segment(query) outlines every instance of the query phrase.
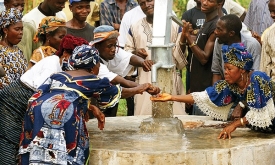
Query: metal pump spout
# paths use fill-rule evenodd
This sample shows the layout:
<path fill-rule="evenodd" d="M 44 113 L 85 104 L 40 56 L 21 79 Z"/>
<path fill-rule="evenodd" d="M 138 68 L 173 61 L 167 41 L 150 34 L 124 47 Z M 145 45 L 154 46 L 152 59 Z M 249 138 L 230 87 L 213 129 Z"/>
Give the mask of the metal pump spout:
<path fill-rule="evenodd" d="M 151 81 L 152 83 L 156 83 L 157 81 L 157 71 L 161 66 L 162 68 L 163 63 L 160 61 L 159 61 L 153 65 L 151 69 Z"/>
<path fill-rule="evenodd" d="M 152 60 L 154 61 L 154 65 L 151 68 L 151 82 L 153 83 L 157 83 L 157 73 L 159 68 L 162 68 L 169 69 L 173 68 L 175 64 L 173 63 L 172 54 L 172 49 L 174 45 L 172 42 L 171 44 L 161 45 L 150 45 L 150 47 L 152 51 Z"/>

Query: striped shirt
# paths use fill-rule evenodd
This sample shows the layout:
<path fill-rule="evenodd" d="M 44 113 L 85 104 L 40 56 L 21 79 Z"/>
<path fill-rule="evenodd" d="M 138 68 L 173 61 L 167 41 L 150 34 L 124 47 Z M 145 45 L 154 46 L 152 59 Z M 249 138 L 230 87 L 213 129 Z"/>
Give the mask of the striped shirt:
<path fill-rule="evenodd" d="M 108 25 L 113 26 L 113 23 L 120 24 L 121 22 L 122 17 L 120 11 L 120 9 L 116 2 L 116 0 L 104 0 L 100 5 L 100 25 Z M 138 5 L 134 0 L 127 0 L 126 9 L 125 7 L 125 12 L 126 12 L 130 10 Z"/>
<path fill-rule="evenodd" d="M 265 29 L 272 25 L 274 22 L 270 15 L 268 4 L 269 0 L 252 0 L 250 3 L 246 16 L 244 20 L 244 24 L 247 25 L 248 29 L 256 32 L 261 36 Z"/>

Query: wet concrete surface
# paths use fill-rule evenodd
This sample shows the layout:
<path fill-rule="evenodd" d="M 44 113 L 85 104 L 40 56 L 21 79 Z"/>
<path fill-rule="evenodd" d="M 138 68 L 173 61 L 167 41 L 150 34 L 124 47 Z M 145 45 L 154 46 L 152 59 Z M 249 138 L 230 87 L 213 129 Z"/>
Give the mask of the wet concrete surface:
<path fill-rule="evenodd" d="M 92 147 L 91 152 L 91 160 L 90 164 L 154 164 L 201 164 L 245 164 L 250 163 L 254 164 L 258 162 L 266 164 L 275 164 L 275 155 L 269 155 L 264 152 L 271 152 L 275 153 L 275 135 L 255 132 L 247 128 L 239 128 L 234 132 L 232 134 L 232 139 L 230 140 L 216 139 L 225 123 L 218 121 L 214 121 L 210 118 L 206 117 L 186 116 L 178 116 L 182 121 L 185 128 L 184 134 L 175 136 L 140 133 L 139 126 L 142 120 L 148 117 L 127 117 L 107 118 L 105 128 L 102 132 L 97 127 L 97 120 L 88 121 L 88 128 L 90 135 L 90 143 Z M 246 157 L 246 161 L 242 160 Z"/>

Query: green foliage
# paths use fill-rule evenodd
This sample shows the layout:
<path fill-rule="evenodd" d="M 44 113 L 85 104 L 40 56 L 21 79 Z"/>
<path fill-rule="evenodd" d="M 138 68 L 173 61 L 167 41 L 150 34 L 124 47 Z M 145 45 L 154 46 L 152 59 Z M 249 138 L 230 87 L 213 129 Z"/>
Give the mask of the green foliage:
<path fill-rule="evenodd" d="M 181 17 L 184 11 L 186 11 L 186 7 L 188 0 L 174 0 L 173 9 L 175 12 L 178 18 L 182 18 Z"/>
<path fill-rule="evenodd" d="M 239 3 L 246 9 L 248 9 L 249 4 L 251 0 L 234 0 Z"/>
<path fill-rule="evenodd" d="M 118 111 L 117 112 L 117 116 L 127 116 L 127 104 L 125 99 L 120 99 L 119 104 Z"/>

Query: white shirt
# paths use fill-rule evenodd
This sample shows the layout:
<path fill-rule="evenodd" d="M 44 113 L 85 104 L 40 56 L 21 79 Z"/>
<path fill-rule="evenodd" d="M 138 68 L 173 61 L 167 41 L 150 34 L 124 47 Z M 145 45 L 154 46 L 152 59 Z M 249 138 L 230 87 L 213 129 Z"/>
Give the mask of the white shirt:
<path fill-rule="evenodd" d="M 123 17 L 121 21 L 119 32 L 120 34 L 118 38 L 119 43 L 119 47 L 120 46 L 124 47 L 126 42 L 126 37 L 130 27 L 132 24 L 145 17 L 146 16 L 141 9 L 140 6 L 136 6 L 136 7 L 126 12 L 123 16 Z"/>
<path fill-rule="evenodd" d="M 42 19 L 46 17 L 45 15 L 38 10 L 38 7 L 36 7 L 23 16 L 22 21 L 24 22 L 28 22 L 33 23 L 33 21 L 34 21 L 36 29 L 38 28 L 40 23 Z M 63 19 L 66 21 L 67 21 L 66 18 L 66 16 L 64 12 L 63 11 L 59 11 L 61 12 L 56 13 L 56 17 Z"/>
<path fill-rule="evenodd" d="M 41 85 L 43 84 L 45 80 L 53 74 L 53 73 L 62 72 L 62 70 L 60 64 L 60 60 L 58 56 L 54 55 L 43 58 L 23 74 L 20 78 L 21 81 L 25 84 L 31 88 L 35 90 L 36 89 Z"/>
<path fill-rule="evenodd" d="M 225 2 L 223 6 L 223 7 L 227 12 L 229 14 L 236 14 L 239 18 L 245 11 L 245 9 L 238 3 L 232 0 L 225 0 Z M 188 10 L 196 6 L 196 2 L 193 0 L 189 0 L 187 4 L 187 10 Z"/>
<path fill-rule="evenodd" d="M 0 0 L 0 12 L 4 11 L 5 10 L 4 1 L 5 0 Z"/>
<path fill-rule="evenodd" d="M 129 72 L 132 68 L 133 66 L 129 64 L 131 58 L 133 54 L 124 50 L 120 48 L 117 48 L 116 52 L 114 59 L 108 61 L 108 62 L 104 60 L 101 57 L 101 61 L 104 62 L 100 64 L 100 67 L 98 77 L 102 78 L 105 77 L 106 77 L 111 81 L 118 75 L 125 77 Z"/>

